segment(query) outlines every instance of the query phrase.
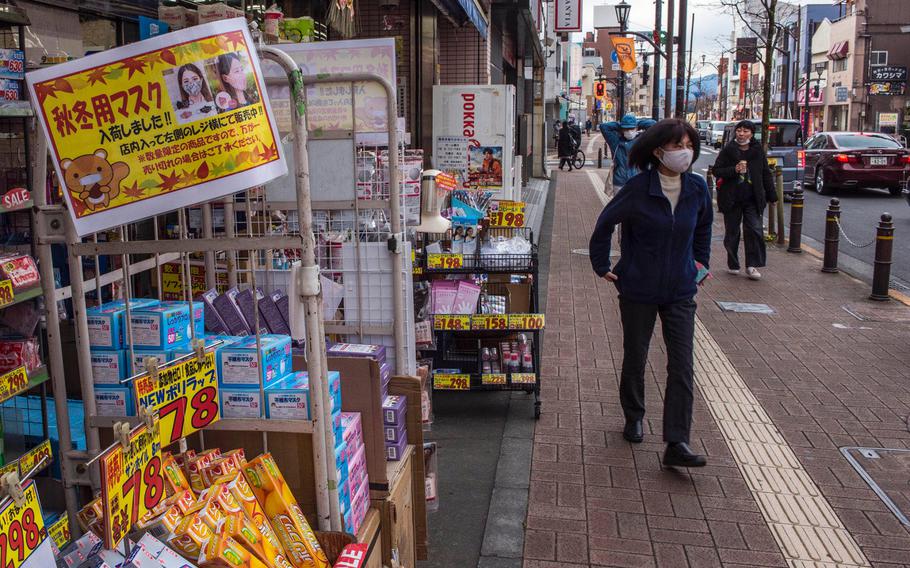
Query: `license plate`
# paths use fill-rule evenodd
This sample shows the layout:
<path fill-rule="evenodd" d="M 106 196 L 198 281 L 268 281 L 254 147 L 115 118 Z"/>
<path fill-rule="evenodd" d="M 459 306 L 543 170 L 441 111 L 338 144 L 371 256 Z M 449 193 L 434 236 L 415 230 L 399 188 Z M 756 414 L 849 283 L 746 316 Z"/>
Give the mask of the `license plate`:
<path fill-rule="evenodd" d="M 870 157 L 870 165 L 877 166 L 882 166 L 887 165 L 887 158 L 885 157 Z"/>

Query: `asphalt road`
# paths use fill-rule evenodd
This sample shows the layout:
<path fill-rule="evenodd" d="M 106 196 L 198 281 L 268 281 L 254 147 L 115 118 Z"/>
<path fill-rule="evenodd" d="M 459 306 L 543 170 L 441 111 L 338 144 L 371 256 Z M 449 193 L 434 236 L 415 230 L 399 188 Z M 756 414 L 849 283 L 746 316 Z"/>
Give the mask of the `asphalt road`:
<path fill-rule="evenodd" d="M 892 214 L 895 231 L 892 271 L 892 276 L 910 285 L 910 207 L 904 197 L 891 197 L 886 190 L 868 189 L 842 190 L 831 196 L 820 196 L 811 189 L 805 191 L 803 234 L 820 243 L 824 241 L 825 211 L 832 197 L 839 198 L 841 209 L 841 224 L 848 237 L 859 246 L 873 242 L 876 227 L 882 213 L 887 212 Z M 841 236 L 839 251 L 841 255 L 845 255 L 871 266 L 874 260 L 874 245 L 863 248 L 854 247 Z M 708 167 L 716 161 L 717 151 L 703 146 L 701 155 L 693 167 L 693 171 L 705 176 Z M 789 202 L 784 207 L 789 227 Z"/>

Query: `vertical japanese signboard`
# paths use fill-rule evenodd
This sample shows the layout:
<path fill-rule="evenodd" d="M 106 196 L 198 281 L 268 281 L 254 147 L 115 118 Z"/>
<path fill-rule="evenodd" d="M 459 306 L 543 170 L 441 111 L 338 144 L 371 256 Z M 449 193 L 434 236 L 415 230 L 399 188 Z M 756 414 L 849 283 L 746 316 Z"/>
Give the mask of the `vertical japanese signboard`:
<path fill-rule="evenodd" d="M 286 174 L 287 168 L 278 144 L 278 133 L 269 104 L 259 60 L 244 19 L 240 18 L 200 25 L 39 70 L 26 74 L 31 100 L 49 143 L 49 150 L 77 231 L 80 236 L 240 191 Z"/>
<path fill-rule="evenodd" d="M 582 31 L 581 21 L 582 15 L 582 0 L 556 0 L 555 5 L 555 19 L 554 30 L 558 32 Z"/>

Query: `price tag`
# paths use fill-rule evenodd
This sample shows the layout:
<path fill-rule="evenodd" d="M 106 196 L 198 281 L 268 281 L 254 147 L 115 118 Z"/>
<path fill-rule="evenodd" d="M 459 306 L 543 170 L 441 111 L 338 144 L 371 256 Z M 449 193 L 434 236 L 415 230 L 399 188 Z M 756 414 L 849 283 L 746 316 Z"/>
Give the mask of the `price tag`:
<path fill-rule="evenodd" d="M 470 390 L 470 375 L 466 374 L 456 374 L 438 373 L 434 375 L 434 381 L 433 385 L 436 390 Z"/>
<path fill-rule="evenodd" d="M 545 318 L 544 314 L 509 314 L 509 330 L 534 330 L 543 329 L 545 325 Z"/>
<path fill-rule="evenodd" d="M 471 328 L 472 319 L 470 315 L 434 315 L 434 330 L 455 331 L 470 330 Z"/>
<path fill-rule="evenodd" d="M 130 432 L 129 447 L 125 448 L 118 442 L 104 453 L 100 459 L 104 536 L 105 548 L 113 549 L 118 545 L 138 520 L 155 507 L 166 497 L 162 471 L 159 423 L 155 421 L 153 430 L 149 431 L 145 423 Z"/>
<path fill-rule="evenodd" d="M 68 517 L 65 513 L 60 516 L 60 518 L 48 527 L 48 535 L 52 538 L 59 549 L 62 549 L 71 541 L 71 536 Z"/>
<path fill-rule="evenodd" d="M 536 384 L 536 373 L 511 373 L 511 380 L 512 384 Z"/>
<path fill-rule="evenodd" d="M 488 215 L 491 227 L 505 227 L 518 228 L 524 226 L 525 218 L 525 203 L 516 201 L 499 201 L 498 206 L 495 210 L 491 210 Z"/>
<path fill-rule="evenodd" d="M 505 385 L 507 381 L 507 377 L 506 374 L 500 373 L 495 373 L 493 374 L 482 374 L 481 376 L 483 385 Z"/>
<path fill-rule="evenodd" d="M 441 253 L 432 253 L 427 255 L 427 267 L 431 269 L 457 269 L 463 267 L 463 255 L 459 254 Z"/>
<path fill-rule="evenodd" d="M 411 252 L 412 274 L 417 275 L 423 275 L 423 268 L 417 264 L 416 259 L 416 252 L 412 248 Z"/>
<path fill-rule="evenodd" d="M 22 456 L 18 459 L 20 478 L 24 477 L 41 463 L 42 459 L 46 458 L 42 467 L 47 467 L 52 462 L 52 452 L 50 440 L 46 440 Z"/>
<path fill-rule="evenodd" d="M 14 293 L 13 286 L 11 280 L 8 279 L 0 281 L 0 307 L 8 305 L 13 303 L 14 299 Z"/>
<path fill-rule="evenodd" d="M 171 365 L 159 371 L 157 382 L 148 375 L 144 375 L 133 381 L 137 407 L 145 407 L 152 411 L 157 411 L 160 423 L 161 447 L 165 447 L 220 420 L 220 410 L 214 351 L 209 351 L 201 362 L 194 357 Z"/>
<path fill-rule="evenodd" d="M 11 500 L 0 512 L 0 565 L 4 568 L 17 568 L 26 562 L 31 555 L 35 552 L 46 538 L 46 534 L 37 492 L 33 481 L 29 481 L 23 488 L 25 500 L 21 507 Z"/>
<path fill-rule="evenodd" d="M 17 394 L 26 388 L 28 384 L 28 377 L 25 366 L 23 366 L 6 373 L 0 376 L 0 403 Z"/>
<path fill-rule="evenodd" d="M 471 317 L 471 330 L 504 330 L 508 329 L 508 316 L 503 314 L 485 314 L 483 315 L 476 315 Z"/>
<path fill-rule="evenodd" d="M 18 472 L 18 461 L 14 461 L 3 465 L 0 469 L 0 477 L 7 474 L 7 473 Z"/>

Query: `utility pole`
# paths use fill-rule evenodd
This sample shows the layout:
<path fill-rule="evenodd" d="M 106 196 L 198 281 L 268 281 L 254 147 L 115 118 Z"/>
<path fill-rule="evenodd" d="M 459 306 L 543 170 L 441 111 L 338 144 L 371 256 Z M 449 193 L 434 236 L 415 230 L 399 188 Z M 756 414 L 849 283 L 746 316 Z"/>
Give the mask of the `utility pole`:
<path fill-rule="evenodd" d="M 661 67 L 660 65 L 661 57 L 658 50 L 662 25 L 662 0 L 656 0 L 655 5 L 655 48 L 652 78 L 652 107 L 651 112 L 653 120 L 660 120 L 660 106 L 659 102 L 660 92 L 660 75 Z"/>
<path fill-rule="evenodd" d="M 692 53 L 692 46 L 694 42 L 694 35 L 695 13 L 693 12 L 691 17 L 690 33 L 688 51 L 689 49 L 688 58 L 688 68 L 686 76 L 684 113 L 687 113 L 689 100 L 691 82 L 692 78 L 692 62 L 693 58 Z M 698 118 L 697 113 L 697 103 L 695 111 L 697 121 Z"/>
<path fill-rule="evenodd" d="M 617 118 L 619 121 L 625 114 L 625 98 L 626 72 L 620 67 L 619 76 L 619 96 Z M 627 29 L 627 22 L 624 20 L 620 22 L 620 34 L 623 38 Z"/>
<path fill-rule="evenodd" d="M 673 71 L 672 65 L 673 53 L 674 25 L 674 18 L 675 0 L 667 0 L 668 9 L 666 43 L 665 48 L 666 58 L 665 98 L 664 111 L 664 115 L 667 119 L 672 116 L 672 93 Z"/>
<path fill-rule="evenodd" d="M 677 77 L 676 88 L 676 95 L 675 114 L 676 118 L 685 119 L 685 111 L 684 107 L 685 101 L 686 52 L 686 30 L 688 22 L 687 0 L 679 0 L 678 33 Z"/>

